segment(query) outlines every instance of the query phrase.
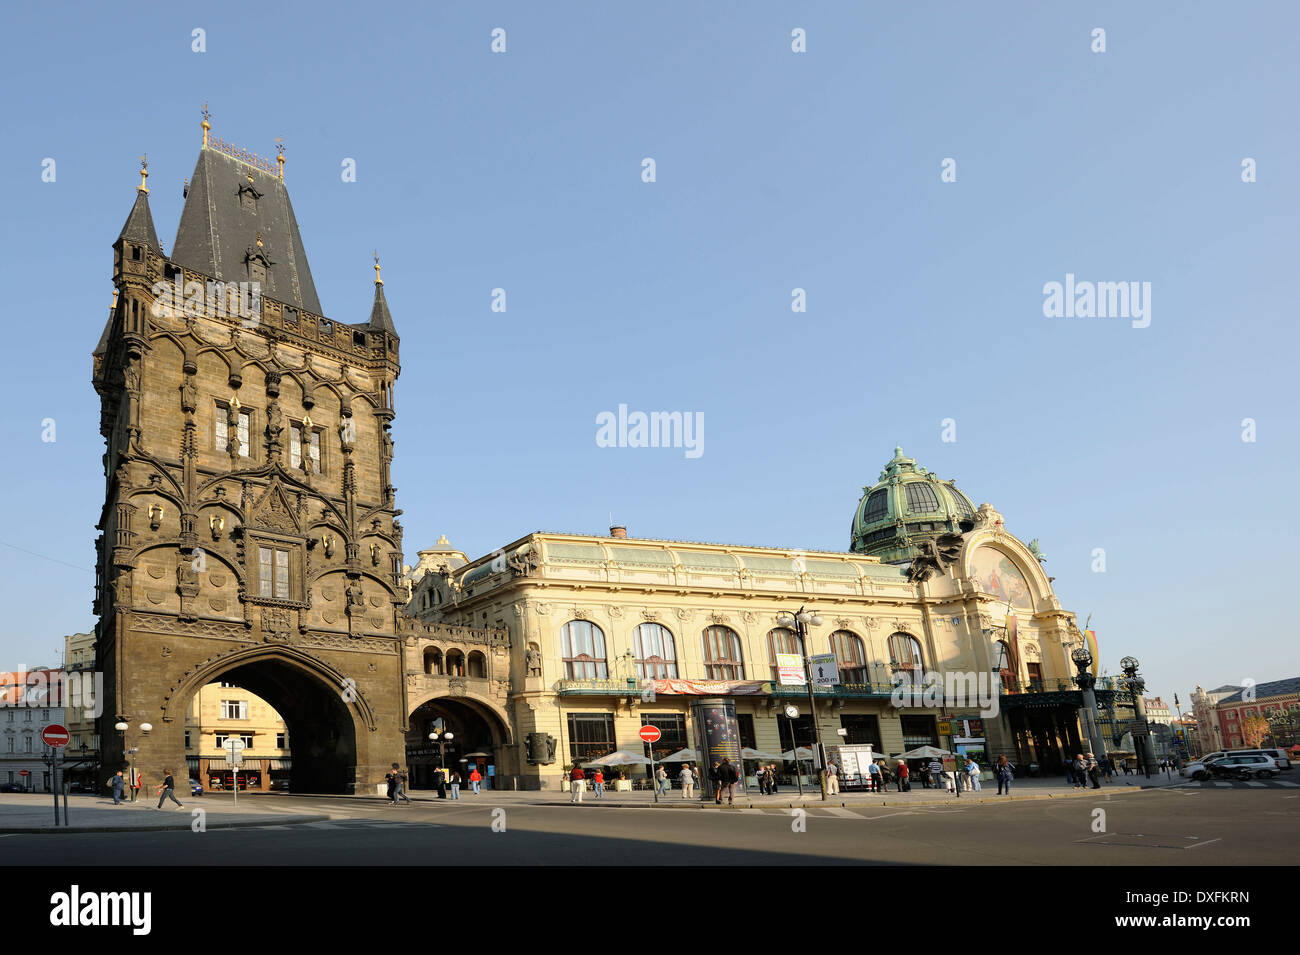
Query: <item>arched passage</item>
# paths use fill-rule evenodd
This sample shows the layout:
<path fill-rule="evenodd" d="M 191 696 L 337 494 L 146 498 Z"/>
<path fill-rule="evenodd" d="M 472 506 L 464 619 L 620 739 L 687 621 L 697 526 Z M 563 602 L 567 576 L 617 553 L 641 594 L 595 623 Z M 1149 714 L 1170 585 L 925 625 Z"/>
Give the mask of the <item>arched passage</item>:
<path fill-rule="evenodd" d="M 265 700 L 280 716 L 286 725 L 291 754 L 289 761 L 289 791 L 305 793 L 350 793 L 356 780 L 357 752 L 357 734 L 354 718 L 339 689 L 329 684 L 320 676 L 289 660 L 271 657 L 236 664 L 207 676 L 204 682 L 228 682 L 248 690 Z M 228 733 L 238 733 L 238 720 L 224 720 L 221 727 Z"/>
<path fill-rule="evenodd" d="M 484 780 L 493 779 L 502 774 L 502 761 L 509 738 L 508 730 L 500 717 L 486 704 L 464 697 L 445 696 L 428 700 L 415 707 L 410 716 L 406 750 L 412 788 L 435 788 L 435 771 L 444 766 L 449 774 L 455 769 L 465 779 L 470 769 L 477 767 Z M 438 735 L 438 741 L 430 740 L 431 733 Z M 449 732 L 453 735 L 449 742 L 444 736 Z"/>

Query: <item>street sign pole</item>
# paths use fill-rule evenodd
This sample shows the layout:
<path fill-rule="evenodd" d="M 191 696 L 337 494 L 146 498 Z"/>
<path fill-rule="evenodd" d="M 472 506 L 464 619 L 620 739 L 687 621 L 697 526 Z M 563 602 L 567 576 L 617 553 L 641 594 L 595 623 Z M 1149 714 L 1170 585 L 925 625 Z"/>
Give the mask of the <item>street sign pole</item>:
<path fill-rule="evenodd" d="M 661 738 L 661 731 L 655 726 L 648 724 L 639 729 L 638 735 L 650 749 L 651 769 L 651 778 L 653 793 L 653 800 L 656 805 L 659 801 L 659 782 L 657 778 L 656 762 L 654 756 L 653 743 Z"/>

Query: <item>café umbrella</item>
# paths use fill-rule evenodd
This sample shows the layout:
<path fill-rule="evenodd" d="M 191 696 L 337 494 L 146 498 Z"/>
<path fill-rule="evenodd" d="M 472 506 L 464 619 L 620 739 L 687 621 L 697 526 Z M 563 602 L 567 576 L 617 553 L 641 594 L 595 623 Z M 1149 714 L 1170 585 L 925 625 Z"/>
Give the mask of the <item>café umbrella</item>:
<path fill-rule="evenodd" d="M 902 753 L 894 759 L 932 759 L 955 755 L 949 751 L 930 746 L 924 746 Z"/>
<path fill-rule="evenodd" d="M 659 763 L 685 762 L 699 762 L 698 752 L 690 748 L 684 748 L 667 756 L 663 757 L 658 760 Z"/>
<path fill-rule="evenodd" d="M 599 758 L 587 761 L 584 765 L 614 766 L 627 765 L 649 765 L 653 761 L 642 755 L 626 750 L 618 750 Z"/>

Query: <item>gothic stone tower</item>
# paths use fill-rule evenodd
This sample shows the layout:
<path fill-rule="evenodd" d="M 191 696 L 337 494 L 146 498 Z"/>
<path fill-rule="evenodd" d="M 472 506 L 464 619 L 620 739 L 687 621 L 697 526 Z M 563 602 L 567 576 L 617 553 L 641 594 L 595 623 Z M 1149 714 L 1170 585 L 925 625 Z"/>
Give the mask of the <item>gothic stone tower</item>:
<path fill-rule="evenodd" d="M 407 710 L 397 615 L 404 602 L 400 525 L 391 483 L 393 388 L 399 373 L 398 342 L 376 263 L 374 303 L 368 323 L 345 324 L 324 318 L 280 167 L 213 139 L 204 118 L 204 143 L 191 179 L 171 256 L 159 244 L 149 206 L 145 171 L 127 222 L 114 244 L 115 303 L 93 358 L 104 440 L 105 502 L 98 528 L 97 638 L 107 697 L 100 725 L 105 777 L 124 764 L 129 749 L 149 791 L 169 768 L 185 788 L 185 711 L 201 685 L 231 680 L 270 701 L 288 724 L 294 791 L 372 791 L 391 762 L 403 762 Z"/>

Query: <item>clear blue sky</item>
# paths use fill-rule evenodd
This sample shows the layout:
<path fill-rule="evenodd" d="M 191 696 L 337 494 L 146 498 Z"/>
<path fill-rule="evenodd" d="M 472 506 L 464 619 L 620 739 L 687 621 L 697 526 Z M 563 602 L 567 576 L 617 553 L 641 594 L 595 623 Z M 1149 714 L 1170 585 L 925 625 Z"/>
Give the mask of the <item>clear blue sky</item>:
<path fill-rule="evenodd" d="M 268 156 L 284 136 L 289 187 L 325 312 L 341 322 L 365 321 L 372 293 L 371 248 L 381 250 L 388 298 L 402 341 L 395 473 L 409 557 L 443 533 L 473 558 L 537 528 L 604 534 L 610 512 L 639 536 L 846 550 L 853 508 L 896 446 L 1002 511 L 1013 534 L 1039 539 L 1064 606 L 1092 619 L 1110 673 L 1124 653 L 1140 657 L 1154 693 L 1298 675 L 1291 514 L 1297 467 L 1295 282 L 1300 133 L 1291 108 L 1300 85 L 1300 9 L 1293 4 L 1099 3 L 558 4 L 401 4 L 9 6 L 4 13 L 3 150 L 6 415 L 0 664 L 52 664 L 63 634 L 91 628 L 93 541 L 104 485 L 90 357 L 111 301 L 111 245 L 133 202 L 139 154 L 149 153 L 152 214 L 169 252 L 208 101 L 215 134 Z M 1081 279 L 1153 283 L 1150 328 L 1118 320 L 1044 318 L 1042 286 L 1073 272 Z M 703 412 L 705 451 L 597 448 L 595 416 L 618 407 Z M 808 313 L 791 314 L 792 288 L 807 289 Z M 1242 158 L 1258 161 L 1258 183 L 1241 182 Z M 807 30 L 807 54 L 790 52 L 793 28 Z M 944 157 L 957 159 L 957 182 L 939 181 Z M 641 182 L 642 158 L 657 160 L 657 183 Z M 494 27 L 506 29 L 507 53 L 489 51 Z M 1092 28 L 1107 30 L 1105 54 L 1090 51 Z M 1090 571 L 1094 547 L 1106 548 L 1107 573 Z M 506 289 L 508 312 L 489 311 L 495 287 Z M 56 419 L 57 442 L 41 443 L 42 419 Z M 1258 441 L 1240 440 L 1244 417 L 1257 419 Z M 957 420 L 957 442 L 941 442 L 942 419 Z M 343 159 L 356 159 L 357 183 L 341 182 Z M 57 181 L 41 182 L 43 158 L 56 159 Z M 206 30 L 206 53 L 191 52 L 193 28 Z"/>

